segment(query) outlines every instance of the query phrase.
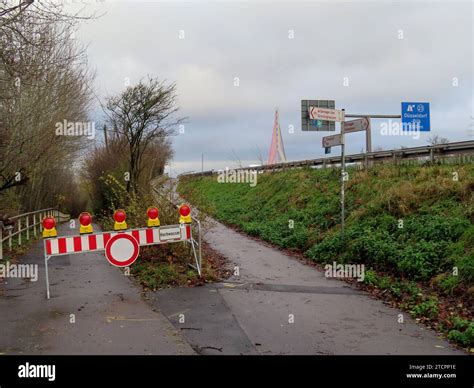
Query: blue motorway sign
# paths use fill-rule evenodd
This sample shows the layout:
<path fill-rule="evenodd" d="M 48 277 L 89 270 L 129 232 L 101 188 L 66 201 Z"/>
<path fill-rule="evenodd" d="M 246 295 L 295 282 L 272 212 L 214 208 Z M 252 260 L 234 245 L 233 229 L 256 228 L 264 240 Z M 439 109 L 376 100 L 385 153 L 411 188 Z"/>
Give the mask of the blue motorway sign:
<path fill-rule="evenodd" d="M 421 102 L 401 102 L 401 113 L 402 127 L 404 131 L 430 131 L 430 110 L 429 103 Z"/>

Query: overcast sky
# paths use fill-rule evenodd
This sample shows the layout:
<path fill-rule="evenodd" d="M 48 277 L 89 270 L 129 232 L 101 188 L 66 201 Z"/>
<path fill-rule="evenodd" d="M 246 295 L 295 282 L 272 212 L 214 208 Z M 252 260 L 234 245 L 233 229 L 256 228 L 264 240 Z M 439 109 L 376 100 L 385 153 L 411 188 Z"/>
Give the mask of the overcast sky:
<path fill-rule="evenodd" d="M 259 151 L 267 159 L 270 145 L 275 107 L 279 108 L 281 128 L 288 160 L 312 159 L 324 155 L 320 139 L 331 132 L 301 132 L 300 108 L 302 99 L 334 99 L 338 109 L 346 108 L 346 113 L 399 114 L 401 101 L 430 102 L 432 131 L 421 135 L 419 141 L 407 136 L 381 136 L 380 129 L 383 120 L 373 120 L 373 147 L 388 149 L 426 144 L 429 137 L 437 134 L 454 141 L 474 139 L 473 26 L 474 13 L 472 2 L 456 3 L 452 1 L 434 2 L 338 2 L 332 1 L 280 2 L 270 1 L 248 2 L 201 2 L 107 1 L 85 7 L 104 15 L 97 19 L 84 23 L 76 37 L 86 44 L 91 67 L 96 71 L 96 91 L 102 97 L 123 91 L 127 77 L 132 84 L 149 75 L 176 82 L 181 115 L 190 117 L 183 133 L 173 139 L 175 155 L 171 165 L 174 173 L 201 169 L 201 154 L 204 153 L 205 169 L 235 167 L 237 157 L 246 165 L 258 162 Z M 359 153 L 365 146 L 363 132 L 346 136 L 348 153 Z M 100 124 L 101 116 L 93 112 L 91 118 Z M 333 148 L 332 155 L 339 154 L 339 148 Z M 234 86 L 236 76 L 240 86 Z"/>

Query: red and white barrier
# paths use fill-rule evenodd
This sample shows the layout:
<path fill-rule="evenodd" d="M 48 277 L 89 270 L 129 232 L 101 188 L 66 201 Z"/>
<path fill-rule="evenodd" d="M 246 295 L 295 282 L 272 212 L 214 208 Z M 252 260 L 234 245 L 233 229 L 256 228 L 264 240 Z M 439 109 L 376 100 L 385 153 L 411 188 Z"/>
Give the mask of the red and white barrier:
<path fill-rule="evenodd" d="M 130 235 L 135 238 L 140 246 L 162 244 L 172 242 L 185 241 L 191 239 L 191 226 L 188 224 L 182 224 L 180 225 L 164 226 L 156 228 L 144 228 L 131 230 L 127 230 L 122 232 L 112 232 L 96 233 L 87 235 L 73 236 L 68 236 L 45 239 L 45 254 L 48 256 L 57 256 L 61 255 L 87 252 L 104 250 L 111 237 L 118 234 L 125 234 Z"/>
<path fill-rule="evenodd" d="M 53 237 L 44 239 L 45 269 L 47 292 L 47 298 L 50 299 L 50 293 L 48 269 L 48 261 L 51 257 L 98 251 L 104 251 L 107 259 L 112 265 L 119 267 L 126 267 L 132 264 L 137 259 L 139 252 L 139 247 L 183 241 L 191 244 L 196 264 L 196 268 L 199 274 L 201 274 L 201 249 L 196 253 L 195 242 L 192 236 L 191 224 L 184 223 L 176 225 L 171 225 L 149 228 L 144 228 L 100 233 L 86 234 L 75 236 Z M 198 221 L 198 231 L 200 236 L 200 224 Z"/>

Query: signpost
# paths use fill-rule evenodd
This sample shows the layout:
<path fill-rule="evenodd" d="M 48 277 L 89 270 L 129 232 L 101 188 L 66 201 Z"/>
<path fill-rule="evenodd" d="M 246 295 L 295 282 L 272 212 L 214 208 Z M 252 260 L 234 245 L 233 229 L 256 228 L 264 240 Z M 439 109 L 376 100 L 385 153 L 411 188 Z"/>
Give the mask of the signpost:
<path fill-rule="evenodd" d="M 341 122 L 341 133 L 336 135 L 328 136 L 322 138 L 322 146 L 325 150 L 325 154 L 329 154 L 332 147 L 341 145 L 341 233 L 344 237 L 345 217 L 345 186 L 344 182 L 348 180 L 348 175 L 345 170 L 345 134 L 350 133 L 364 131 L 366 132 L 366 153 L 372 153 L 371 134 L 371 118 L 401 118 L 404 130 L 430 131 L 430 112 L 429 103 L 411 102 L 402 102 L 402 115 L 397 115 L 345 114 L 345 109 L 339 110 L 335 109 L 335 101 L 329 100 L 301 100 L 302 128 L 303 131 L 318 131 L 335 130 L 335 122 Z M 352 117 L 358 119 L 345 122 L 345 117 Z M 367 154 L 366 162 L 366 166 L 370 165 Z"/>
<path fill-rule="evenodd" d="M 404 131 L 417 131 L 424 132 L 430 131 L 430 108 L 429 103 L 423 102 L 401 102 L 401 113 L 402 127 Z"/>
<path fill-rule="evenodd" d="M 367 117 L 363 117 L 363 118 L 355 120 L 350 121 L 346 121 L 344 124 L 344 131 L 345 133 L 349 133 L 361 131 L 370 130 L 370 119 Z"/>
<path fill-rule="evenodd" d="M 341 145 L 341 225 L 341 234 L 344 238 L 345 218 L 345 182 L 347 175 L 345 171 L 345 152 L 344 145 L 345 123 L 345 110 L 328 109 L 315 107 L 309 107 L 309 115 L 311 119 L 322 119 L 334 122 L 341 122 L 341 133 L 336 135 L 328 136 L 322 138 L 322 145 L 325 149 L 326 154 L 331 147 Z M 358 123 L 352 124 L 352 129 L 356 128 L 357 125 L 363 125 L 362 121 L 360 124 Z M 354 121 L 360 121 L 359 119 Z"/>
<path fill-rule="evenodd" d="M 344 122 L 344 133 L 350 133 L 362 131 L 366 131 L 366 152 L 372 152 L 371 141 L 371 124 L 370 117 L 363 117 L 356 120 L 348 121 Z"/>
<path fill-rule="evenodd" d="M 310 120 L 323 120 L 335 122 L 340 122 L 344 121 L 344 112 L 341 110 L 322 108 L 311 106 L 308 109 Z"/>
<path fill-rule="evenodd" d="M 302 131 L 335 131 L 335 123 L 333 122 L 321 119 L 311 119 L 309 116 L 309 107 L 317 107 L 333 109 L 335 108 L 335 100 L 301 100 L 301 117 Z"/>
<path fill-rule="evenodd" d="M 342 134 L 336 134 L 338 135 L 333 135 L 325 137 L 322 138 L 322 147 L 327 148 L 329 148 L 335 146 L 342 145 L 343 143 Z"/>
<path fill-rule="evenodd" d="M 343 109 L 342 111 L 341 134 L 341 192 L 341 236 L 344 240 L 345 218 L 345 182 L 346 178 L 345 165 L 345 144 L 344 146 L 345 124 L 344 120 L 345 118 L 345 113 Z"/>

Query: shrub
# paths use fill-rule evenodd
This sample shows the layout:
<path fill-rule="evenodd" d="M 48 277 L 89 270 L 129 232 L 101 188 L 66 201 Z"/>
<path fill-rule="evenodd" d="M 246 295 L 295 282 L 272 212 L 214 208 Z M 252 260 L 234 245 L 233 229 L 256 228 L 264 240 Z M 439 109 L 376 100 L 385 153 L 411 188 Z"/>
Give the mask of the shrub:
<path fill-rule="evenodd" d="M 446 255 L 446 243 L 429 242 L 422 240 L 414 244 L 405 246 L 405 248 L 401 251 L 399 260 L 397 266 L 401 274 L 408 276 L 414 279 L 429 280 L 433 275 L 443 271 L 446 267 L 446 263 L 444 259 Z"/>
<path fill-rule="evenodd" d="M 469 322 L 465 321 L 466 323 L 462 328 L 454 329 L 449 331 L 448 336 L 449 339 L 461 344 L 467 347 L 470 347 L 474 345 L 474 322 Z"/>
<path fill-rule="evenodd" d="M 455 276 L 451 275 L 446 277 L 439 282 L 439 287 L 444 294 L 453 294 L 454 290 L 458 287 L 459 283 L 459 276 Z"/>
<path fill-rule="evenodd" d="M 474 283 L 474 251 L 467 255 L 463 256 L 457 259 L 454 265 L 458 267 L 459 275 L 460 280 L 464 282 L 469 286 Z"/>
<path fill-rule="evenodd" d="M 376 286 L 378 278 L 376 272 L 370 269 L 369 269 L 365 271 L 364 283 L 368 284 L 369 285 Z"/>
<path fill-rule="evenodd" d="M 334 234 L 323 239 L 320 243 L 315 245 L 306 252 L 307 256 L 316 261 L 322 263 L 326 263 L 331 262 L 337 258 L 342 252 L 344 248 L 344 242 L 339 232 Z"/>
<path fill-rule="evenodd" d="M 421 303 L 414 306 L 409 312 L 415 317 L 426 317 L 430 319 L 433 319 L 437 317 L 439 312 L 438 301 L 436 298 L 432 297 Z"/>
<path fill-rule="evenodd" d="M 469 220 L 457 217 L 449 217 L 438 215 L 422 215 L 420 216 L 407 218 L 404 222 L 404 227 L 401 229 L 407 238 L 417 241 L 421 240 L 430 241 L 454 241 L 460 237 L 469 225 Z"/>
<path fill-rule="evenodd" d="M 379 269 L 391 265 L 397 256 L 398 249 L 390 234 L 386 230 L 381 230 L 366 228 L 360 236 L 350 241 L 348 249 L 348 256 L 352 257 L 353 261 L 357 262 L 361 262 L 372 265 Z"/>

